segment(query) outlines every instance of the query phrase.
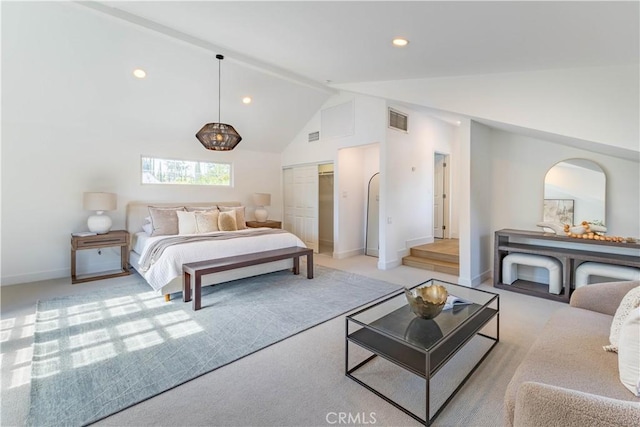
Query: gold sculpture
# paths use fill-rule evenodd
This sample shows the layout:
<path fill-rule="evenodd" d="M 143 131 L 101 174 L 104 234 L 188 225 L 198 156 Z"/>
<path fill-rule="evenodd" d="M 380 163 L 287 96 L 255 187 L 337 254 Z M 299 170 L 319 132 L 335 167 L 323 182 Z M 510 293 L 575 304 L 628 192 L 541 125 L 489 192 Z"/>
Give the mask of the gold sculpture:
<path fill-rule="evenodd" d="M 429 285 L 431 286 L 422 287 L 411 290 L 404 288 L 404 292 L 412 312 L 419 317 L 427 319 L 432 319 L 439 315 L 445 305 L 448 295 L 447 289 L 443 286 L 439 285 Z"/>

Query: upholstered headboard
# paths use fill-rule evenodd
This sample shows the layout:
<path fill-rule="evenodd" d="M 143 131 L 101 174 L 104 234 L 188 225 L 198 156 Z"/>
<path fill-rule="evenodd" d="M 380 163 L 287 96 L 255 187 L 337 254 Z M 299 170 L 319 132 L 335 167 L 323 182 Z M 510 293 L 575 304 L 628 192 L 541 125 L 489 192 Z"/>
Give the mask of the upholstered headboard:
<path fill-rule="evenodd" d="M 126 229 L 132 235 L 137 232 L 142 231 L 142 227 L 145 217 L 149 216 L 148 206 L 165 207 L 181 206 L 190 207 L 226 206 L 241 206 L 241 202 L 230 201 L 232 202 L 191 202 L 187 203 L 181 202 L 170 203 L 166 202 L 129 202 L 127 206 L 126 215 Z"/>

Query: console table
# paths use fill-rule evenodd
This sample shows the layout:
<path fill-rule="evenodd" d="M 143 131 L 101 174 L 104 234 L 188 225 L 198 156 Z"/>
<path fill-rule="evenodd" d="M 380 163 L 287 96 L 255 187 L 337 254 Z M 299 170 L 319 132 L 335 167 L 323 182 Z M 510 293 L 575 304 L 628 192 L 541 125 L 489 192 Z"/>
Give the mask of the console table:
<path fill-rule="evenodd" d="M 560 301 L 568 302 L 570 297 L 571 289 L 574 283 L 575 270 L 581 263 L 589 261 L 640 268 L 640 243 L 619 243 L 573 238 L 537 231 L 531 231 L 508 229 L 504 229 L 495 232 L 494 249 L 494 264 L 493 277 L 494 287 Z M 560 295 L 556 295 L 548 293 L 548 285 L 519 279 L 512 284 L 504 284 L 502 278 L 502 260 L 510 253 L 522 253 L 549 256 L 559 260 L 562 265 L 562 291 Z"/>

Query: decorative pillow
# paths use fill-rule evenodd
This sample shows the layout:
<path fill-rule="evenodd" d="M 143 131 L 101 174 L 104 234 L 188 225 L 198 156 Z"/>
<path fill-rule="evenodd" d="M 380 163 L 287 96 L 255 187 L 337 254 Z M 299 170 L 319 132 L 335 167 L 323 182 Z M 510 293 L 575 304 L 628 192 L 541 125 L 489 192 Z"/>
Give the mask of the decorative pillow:
<path fill-rule="evenodd" d="M 184 211 L 185 207 L 157 207 L 149 206 L 149 210 L 151 219 L 151 223 L 153 228 L 151 236 L 172 235 L 177 235 L 179 231 L 177 211 Z"/>
<path fill-rule="evenodd" d="M 198 232 L 196 222 L 196 216 L 195 212 L 180 211 L 176 211 L 178 219 L 178 230 L 180 235 L 191 234 L 195 234 Z"/>
<path fill-rule="evenodd" d="M 233 231 L 237 230 L 237 226 L 235 212 L 220 212 L 218 220 L 218 227 L 220 231 Z"/>
<path fill-rule="evenodd" d="M 151 235 L 153 232 L 153 227 L 151 223 L 149 222 L 147 222 L 142 225 L 143 232 L 144 231 L 146 234 Z"/>
<path fill-rule="evenodd" d="M 208 233 L 210 232 L 219 231 L 218 224 L 219 212 L 216 208 L 215 210 L 207 212 L 194 212 L 196 225 L 198 233 Z"/>
<path fill-rule="evenodd" d="M 631 311 L 640 306 L 640 286 L 631 290 L 625 295 L 616 311 L 612 322 L 610 336 L 610 345 L 604 346 L 602 347 L 607 351 L 614 352 L 618 352 L 618 343 L 621 329 L 623 324 L 629 315 Z"/>
<path fill-rule="evenodd" d="M 228 212 L 235 211 L 236 225 L 238 230 L 247 229 L 246 223 L 245 216 L 245 206 L 235 207 L 231 207 L 217 206 L 221 212 Z"/>
<path fill-rule="evenodd" d="M 187 211 L 192 212 L 204 212 L 218 210 L 217 206 L 207 206 L 199 207 L 187 206 L 186 209 Z"/>
<path fill-rule="evenodd" d="M 146 216 L 143 221 L 142 228 L 145 233 L 149 235 L 151 235 L 153 231 L 153 228 L 151 222 L 151 218 L 150 216 Z"/>
<path fill-rule="evenodd" d="M 640 307 L 633 309 L 623 324 L 620 333 L 618 347 L 618 362 L 620 379 L 624 386 L 632 392 L 636 397 L 640 397 Z"/>

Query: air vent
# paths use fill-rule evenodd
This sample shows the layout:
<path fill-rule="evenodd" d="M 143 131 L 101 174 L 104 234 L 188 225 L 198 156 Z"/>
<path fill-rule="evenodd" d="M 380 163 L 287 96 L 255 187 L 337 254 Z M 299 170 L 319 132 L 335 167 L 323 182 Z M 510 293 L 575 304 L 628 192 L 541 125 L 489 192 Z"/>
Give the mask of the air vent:
<path fill-rule="evenodd" d="M 315 131 L 308 134 L 308 142 L 312 142 L 317 141 L 321 138 L 319 136 L 320 132 L 319 131 Z"/>
<path fill-rule="evenodd" d="M 406 132 L 408 131 L 408 115 L 405 114 L 391 108 L 389 108 L 389 127 L 395 129 L 400 130 Z"/>

